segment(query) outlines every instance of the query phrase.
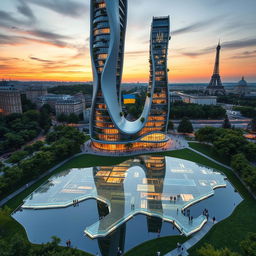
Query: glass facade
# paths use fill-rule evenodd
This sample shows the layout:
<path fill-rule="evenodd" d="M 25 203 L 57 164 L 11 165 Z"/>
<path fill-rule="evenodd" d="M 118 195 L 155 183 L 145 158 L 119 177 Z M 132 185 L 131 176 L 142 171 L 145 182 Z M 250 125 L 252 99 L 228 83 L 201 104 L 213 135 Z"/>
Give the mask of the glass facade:
<path fill-rule="evenodd" d="M 92 146 L 99 149 L 112 150 L 141 149 L 151 147 L 164 147 L 169 139 L 164 135 L 167 129 L 168 118 L 169 114 L 168 80 L 167 57 L 170 34 L 169 17 L 165 17 L 153 18 L 150 43 L 150 77 L 145 107 L 141 117 L 136 122 L 129 122 L 123 115 L 120 89 L 122 76 L 127 15 L 127 0 L 91 0 L 91 52 L 94 80 L 94 93 L 92 105 L 91 121 L 90 130 L 92 142 Z M 162 141 L 159 140 L 160 136 L 151 136 L 152 139 L 149 144 L 142 141 L 143 137 L 155 132 L 162 133 Z M 117 100 L 115 106 L 111 101 Z"/>
<path fill-rule="evenodd" d="M 35 192 L 26 198 L 22 207 L 24 209 L 35 209 L 62 208 L 74 204 L 74 200 L 82 201 L 94 198 L 98 201 L 105 204 L 106 213 L 96 222 L 86 227 L 85 232 L 90 238 L 104 237 L 111 233 L 135 215 L 142 214 L 153 217 L 158 217 L 163 220 L 174 224 L 184 235 L 189 235 L 199 230 L 207 220 L 204 215 L 195 216 L 192 222 L 188 222 L 188 217 L 182 214 L 183 210 L 200 201 L 214 195 L 214 189 L 226 186 L 225 176 L 207 167 L 188 161 L 175 158 L 160 156 L 147 155 L 145 156 L 139 156 L 114 166 L 104 166 L 67 170 L 53 176 L 44 184 L 38 188 Z"/>

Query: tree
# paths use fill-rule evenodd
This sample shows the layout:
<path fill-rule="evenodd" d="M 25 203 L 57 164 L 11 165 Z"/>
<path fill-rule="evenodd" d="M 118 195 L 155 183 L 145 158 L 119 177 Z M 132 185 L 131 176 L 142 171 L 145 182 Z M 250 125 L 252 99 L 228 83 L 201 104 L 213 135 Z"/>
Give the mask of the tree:
<path fill-rule="evenodd" d="M 13 153 L 9 159 L 8 158 L 8 162 L 9 162 L 14 164 L 15 163 L 21 162 L 20 161 L 25 158 L 28 154 L 28 152 L 26 151 L 18 151 L 14 153 Z"/>
<path fill-rule="evenodd" d="M 68 122 L 71 123 L 77 124 L 79 122 L 79 118 L 76 114 L 72 113 L 68 116 Z"/>
<path fill-rule="evenodd" d="M 67 122 L 68 118 L 68 116 L 63 113 L 59 114 L 57 117 L 57 121 L 63 123 L 63 122 Z"/>
<path fill-rule="evenodd" d="M 222 136 L 217 136 L 214 141 L 213 144 L 215 148 L 218 152 L 219 154 L 224 156 L 228 158 L 226 159 L 229 159 L 234 155 L 244 151 L 244 146 L 248 143 L 244 137 L 231 132 L 227 133 L 226 132 L 221 135 Z M 230 131 L 232 130 L 227 130 Z"/>
<path fill-rule="evenodd" d="M 184 117 L 181 121 L 178 127 L 178 132 L 183 133 L 191 133 L 193 132 L 193 128 L 192 124 L 188 118 L 186 117 Z"/>
<path fill-rule="evenodd" d="M 244 146 L 244 153 L 246 157 L 249 161 L 255 161 L 256 153 L 256 144 L 251 142 L 250 142 Z"/>
<path fill-rule="evenodd" d="M 249 233 L 246 239 L 247 240 L 242 241 L 240 245 L 243 252 L 246 256 L 256 256 L 256 233 Z"/>
<path fill-rule="evenodd" d="M 128 108 L 128 113 L 134 117 L 137 117 L 138 111 L 138 110 L 135 105 L 133 105 Z"/>
<path fill-rule="evenodd" d="M 39 122 L 41 128 L 45 130 L 46 133 L 50 128 L 52 124 L 51 121 L 51 119 L 50 114 L 49 114 L 47 109 L 41 109 L 40 113 L 40 117 Z"/>
<path fill-rule="evenodd" d="M 206 244 L 198 250 L 198 256 L 240 256 L 240 254 L 233 252 L 226 248 L 218 250 L 213 247 L 212 245 L 208 244 Z"/>
<path fill-rule="evenodd" d="M 10 147 L 12 149 L 16 149 L 20 147 L 24 142 L 24 138 L 23 140 L 22 136 L 14 134 L 15 133 L 7 133 L 5 136 L 7 143 L 8 147 Z"/>
<path fill-rule="evenodd" d="M 174 125 L 172 121 L 169 121 L 168 124 L 168 130 L 174 130 Z"/>
<path fill-rule="evenodd" d="M 222 125 L 222 128 L 227 129 L 231 129 L 231 124 L 227 115 L 226 114 L 224 121 Z"/>
<path fill-rule="evenodd" d="M 252 132 L 256 132 L 256 117 L 252 119 L 249 125 L 250 128 Z"/>
<path fill-rule="evenodd" d="M 23 118 L 28 118 L 29 120 L 38 122 L 39 118 L 39 112 L 36 110 L 31 110 L 27 111 L 24 113 Z"/>
<path fill-rule="evenodd" d="M 45 104 L 40 108 L 40 112 L 43 111 L 47 112 L 49 114 L 53 114 L 54 113 L 54 109 L 48 104 Z"/>
<path fill-rule="evenodd" d="M 214 139 L 215 141 L 217 128 L 211 127 L 205 127 L 203 128 L 202 128 L 197 131 L 196 130 L 195 136 L 196 134 L 196 140 L 201 141 L 199 142 L 204 142 L 213 143 Z"/>

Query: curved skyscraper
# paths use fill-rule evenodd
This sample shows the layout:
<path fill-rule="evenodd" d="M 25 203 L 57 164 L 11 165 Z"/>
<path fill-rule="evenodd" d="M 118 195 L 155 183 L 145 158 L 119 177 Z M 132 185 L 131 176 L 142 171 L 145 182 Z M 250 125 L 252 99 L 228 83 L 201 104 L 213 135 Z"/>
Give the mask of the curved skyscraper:
<path fill-rule="evenodd" d="M 168 79 L 167 59 L 170 28 L 169 21 L 169 17 L 163 17 L 153 18 L 151 31 L 150 50 L 150 77 L 148 90 L 144 108 L 140 117 L 135 121 L 129 121 L 124 117 L 121 104 L 121 86 L 127 18 L 127 0 L 91 0 L 91 28 L 90 43 L 94 83 L 94 87 L 91 116 L 90 129 L 92 144 L 93 147 L 105 150 L 127 150 L 154 147 L 163 147 L 168 141 L 166 134 L 169 112 Z"/>

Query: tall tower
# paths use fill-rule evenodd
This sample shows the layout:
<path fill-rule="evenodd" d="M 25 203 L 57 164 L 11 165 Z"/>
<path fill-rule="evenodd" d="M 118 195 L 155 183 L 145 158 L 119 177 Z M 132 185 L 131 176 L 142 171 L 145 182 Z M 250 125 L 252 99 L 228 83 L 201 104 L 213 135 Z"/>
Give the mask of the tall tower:
<path fill-rule="evenodd" d="M 170 32 L 169 17 L 164 17 L 154 18 L 152 24 L 150 46 L 150 78 L 147 96 L 145 101 L 145 105 L 141 115 L 136 121 L 130 121 L 125 118 L 122 111 L 121 100 L 121 89 L 120 91 L 122 76 L 124 52 L 125 38 L 127 19 L 127 0 L 91 0 L 91 28 L 90 43 L 92 64 L 94 83 L 94 87 L 90 125 L 90 130 L 92 145 L 95 148 L 112 151 L 120 151 L 153 147 L 163 147 L 168 141 L 166 134 L 169 112 L 168 81 L 167 57 Z"/>
<path fill-rule="evenodd" d="M 221 48 L 220 43 L 219 43 L 216 49 L 216 56 L 214 68 L 213 74 L 210 82 L 206 89 L 205 94 L 208 95 L 224 95 L 226 94 L 223 84 L 222 86 L 221 78 L 219 72 L 220 56 L 220 52 Z"/>

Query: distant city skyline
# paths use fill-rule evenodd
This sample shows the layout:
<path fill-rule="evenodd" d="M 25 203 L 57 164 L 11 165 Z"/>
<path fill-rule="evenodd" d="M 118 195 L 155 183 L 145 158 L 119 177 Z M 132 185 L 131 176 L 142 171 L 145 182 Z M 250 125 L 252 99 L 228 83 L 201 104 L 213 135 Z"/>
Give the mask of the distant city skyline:
<path fill-rule="evenodd" d="M 219 39 L 222 45 L 220 71 L 223 82 L 232 82 L 239 81 L 243 75 L 248 82 L 256 82 L 255 68 L 256 60 L 256 19 L 255 14 L 256 0 L 193 0 L 189 1 L 181 0 L 129 0 L 128 13 L 128 23 L 125 50 L 123 83 L 136 82 L 148 82 L 149 76 L 149 62 L 148 64 L 150 28 L 152 16 L 170 15 L 172 39 L 170 43 L 169 58 L 169 83 L 193 83 L 200 82 L 205 83 L 209 82 L 213 71 L 215 56 L 215 49 Z M 89 52 L 89 8 L 90 0 L 2 0 L 0 4 L 0 79 L 25 80 L 70 81 L 92 81 L 91 62 Z"/>

